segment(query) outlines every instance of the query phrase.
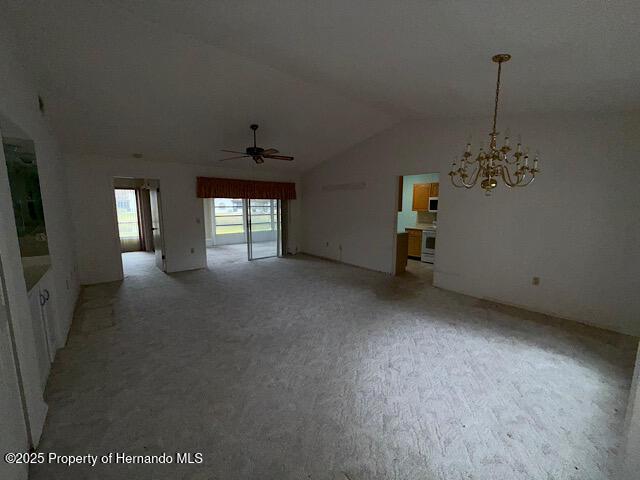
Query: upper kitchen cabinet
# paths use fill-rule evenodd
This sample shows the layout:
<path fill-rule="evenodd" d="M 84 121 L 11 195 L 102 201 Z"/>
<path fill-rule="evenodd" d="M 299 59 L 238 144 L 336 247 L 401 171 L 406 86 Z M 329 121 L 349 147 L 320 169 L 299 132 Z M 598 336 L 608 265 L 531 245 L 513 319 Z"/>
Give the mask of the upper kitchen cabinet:
<path fill-rule="evenodd" d="M 430 184 L 413 184 L 413 196 L 412 211 L 428 211 L 428 201 L 430 194 Z"/>
<path fill-rule="evenodd" d="M 422 184 L 413 184 L 413 196 L 412 211 L 429 211 L 429 197 L 438 197 L 439 191 L 439 183 L 422 183 Z"/>

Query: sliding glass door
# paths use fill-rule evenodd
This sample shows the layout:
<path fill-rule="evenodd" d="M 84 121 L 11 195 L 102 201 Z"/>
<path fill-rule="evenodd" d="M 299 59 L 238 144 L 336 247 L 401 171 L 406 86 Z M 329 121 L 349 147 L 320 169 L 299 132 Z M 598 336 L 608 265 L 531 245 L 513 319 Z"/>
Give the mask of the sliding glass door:
<path fill-rule="evenodd" d="M 247 236 L 248 256 L 249 260 L 279 256 L 281 255 L 281 209 L 280 200 L 274 199 L 249 199 L 245 201 L 245 211 L 247 226 Z"/>

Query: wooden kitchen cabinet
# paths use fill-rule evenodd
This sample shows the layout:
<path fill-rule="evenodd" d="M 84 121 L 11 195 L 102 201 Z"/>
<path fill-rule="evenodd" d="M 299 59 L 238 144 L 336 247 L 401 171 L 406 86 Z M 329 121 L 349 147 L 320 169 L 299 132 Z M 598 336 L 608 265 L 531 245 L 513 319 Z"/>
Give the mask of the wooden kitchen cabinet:
<path fill-rule="evenodd" d="M 428 201 L 430 194 L 430 184 L 413 184 L 413 196 L 412 211 L 428 211 Z"/>
<path fill-rule="evenodd" d="M 418 229 L 406 229 L 408 236 L 408 256 L 413 257 L 420 257 L 421 255 L 422 231 Z"/>
<path fill-rule="evenodd" d="M 413 189 L 413 196 L 412 211 L 428 211 L 429 197 L 439 197 L 439 183 L 428 183 L 426 184 L 414 184 Z"/>

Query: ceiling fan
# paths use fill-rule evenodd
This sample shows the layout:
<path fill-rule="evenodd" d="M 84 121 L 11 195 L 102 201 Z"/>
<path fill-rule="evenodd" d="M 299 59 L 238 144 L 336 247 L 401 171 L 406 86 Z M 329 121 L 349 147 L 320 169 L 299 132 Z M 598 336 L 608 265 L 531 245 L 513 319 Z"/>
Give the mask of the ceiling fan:
<path fill-rule="evenodd" d="M 256 131 L 259 127 L 256 123 L 249 126 L 253 132 L 253 138 L 254 140 L 253 147 L 247 147 L 245 152 L 226 150 L 221 150 L 222 152 L 242 154 L 241 155 L 222 159 L 219 161 L 223 161 L 251 157 L 258 164 L 264 163 L 264 158 L 291 161 L 295 158 L 291 156 L 277 155 L 278 150 L 273 148 L 265 149 L 256 146 Z"/>

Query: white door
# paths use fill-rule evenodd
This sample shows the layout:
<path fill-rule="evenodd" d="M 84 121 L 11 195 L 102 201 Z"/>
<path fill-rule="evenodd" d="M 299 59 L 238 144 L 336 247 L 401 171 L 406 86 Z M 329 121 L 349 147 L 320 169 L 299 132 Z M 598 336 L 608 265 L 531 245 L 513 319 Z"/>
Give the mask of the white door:
<path fill-rule="evenodd" d="M 22 452 L 28 449 L 29 443 L 18 377 L 15 364 L 16 358 L 9 324 L 8 309 L 5 303 L 2 273 L 0 270 L 0 413 L 0 451 L 3 455 L 7 452 Z M 10 464 L 0 460 L 0 478 L 26 478 L 26 469 L 24 465 Z"/>
<path fill-rule="evenodd" d="M 163 234 L 162 208 L 161 201 L 160 188 L 150 190 L 151 215 L 152 221 L 153 241 L 154 243 L 156 266 L 164 272 L 166 271 L 166 257 Z"/>

